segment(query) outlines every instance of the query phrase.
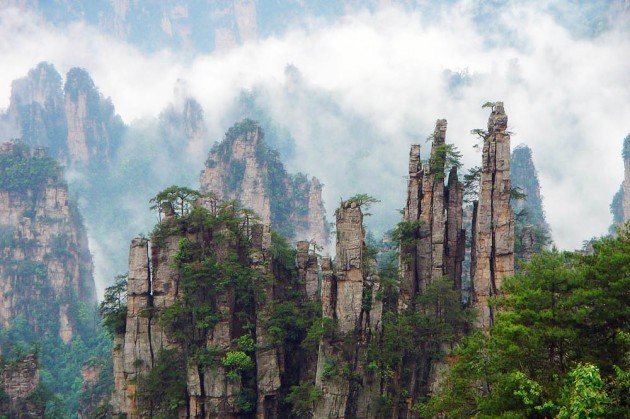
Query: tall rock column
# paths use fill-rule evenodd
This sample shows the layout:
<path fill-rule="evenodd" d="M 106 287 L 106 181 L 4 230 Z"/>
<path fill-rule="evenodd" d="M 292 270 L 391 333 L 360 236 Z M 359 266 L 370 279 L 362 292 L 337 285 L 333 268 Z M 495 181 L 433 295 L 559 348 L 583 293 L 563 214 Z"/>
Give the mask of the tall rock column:
<path fill-rule="evenodd" d="M 322 312 L 324 324 L 324 335 L 320 344 L 316 377 L 316 387 L 322 391 L 322 396 L 315 404 L 313 413 L 315 417 L 341 418 L 362 417 L 371 417 L 372 403 L 379 394 L 379 382 L 369 372 L 364 362 L 368 344 L 380 330 L 382 310 L 381 302 L 374 298 L 379 289 L 379 282 L 370 275 L 370 263 L 365 261 L 365 232 L 363 226 L 363 215 L 358 202 L 346 201 L 336 210 L 337 230 L 337 248 L 335 264 L 335 273 L 331 274 L 329 259 L 322 258 Z"/>
<path fill-rule="evenodd" d="M 510 172 L 510 135 L 506 132 L 508 119 L 501 101 L 494 104 L 488 123 L 488 131 L 484 138 L 482 167 L 480 184 L 479 201 L 474 228 L 475 250 L 473 285 L 473 305 L 478 311 L 477 326 L 486 329 L 494 324 L 494 309 L 489 306 L 488 299 L 499 294 L 503 279 L 514 274 L 514 216 L 510 206 L 511 185 Z"/>
<path fill-rule="evenodd" d="M 124 336 L 115 336 L 115 343 L 123 348 L 115 346 L 113 351 L 114 361 L 114 375 L 115 387 L 112 402 L 115 414 L 126 414 L 130 417 L 138 417 L 135 378 L 152 368 L 154 360 L 154 353 L 151 345 L 150 320 L 147 314 L 152 306 L 150 291 L 151 287 L 150 278 L 148 248 L 148 240 L 140 238 L 136 238 L 131 241 L 129 256 L 129 267 L 127 291 L 127 315 L 125 332 Z"/>
<path fill-rule="evenodd" d="M 411 146 L 409 164 L 409 176 L 406 206 L 404 212 L 403 221 L 406 225 L 401 250 L 402 282 L 400 293 L 400 309 L 411 306 L 415 297 L 423 292 L 433 279 L 446 275 L 451 278 L 456 289 L 461 289 L 461 280 L 465 233 L 462 229 L 463 215 L 462 211 L 463 193 L 463 185 L 459 182 L 456 168 L 450 171 L 447 188 L 444 184 L 444 176 L 447 146 L 445 142 L 447 121 L 441 118 L 436 122 L 430 160 L 423 166 L 420 157 L 420 146 L 416 144 Z"/>
<path fill-rule="evenodd" d="M 409 173 L 408 178 L 407 201 L 403 217 L 403 223 L 419 222 L 420 209 L 422 197 L 422 181 L 423 175 L 422 164 L 420 154 L 420 145 L 416 144 L 411 146 L 409 161 Z M 414 298 L 418 291 L 418 255 L 415 243 L 401 244 L 400 253 L 400 264 L 402 268 L 402 283 L 400 289 L 400 293 L 399 304 L 401 309 L 411 306 Z M 413 231 L 414 239 L 419 238 L 419 232 Z"/>
<path fill-rule="evenodd" d="M 454 289 L 459 291 L 461 301 L 462 277 L 462 265 L 465 255 L 465 229 L 462 228 L 463 222 L 463 202 L 464 186 L 458 179 L 457 168 L 453 167 L 449 174 L 447 186 L 447 197 L 448 195 L 447 205 L 446 242 L 445 252 L 446 256 L 446 265 L 445 272 L 453 282 Z"/>
<path fill-rule="evenodd" d="M 630 220 L 630 134 L 624 140 L 623 150 L 624 168 L 623 195 L 623 222 Z"/>
<path fill-rule="evenodd" d="M 256 417 L 260 419 L 278 417 L 278 398 L 281 385 L 281 355 L 282 347 L 273 346 L 266 326 L 271 316 L 275 301 L 275 281 L 271 272 L 271 231 L 268 225 L 257 224 L 253 226 L 252 239 L 252 251 L 250 255 L 250 262 L 258 276 L 257 280 L 261 288 L 259 293 L 255 296 L 256 302 L 256 370 L 258 396 L 257 401 Z"/>
<path fill-rule="evenodd" d="M 462 229 L 463 215 L 463 186 L 458 180 L 456 167 L 450 171 L 447 187 L 445 184 L 445 172 L 447 160 L 451 151 L 450 146 L 446 144 L 447 120 L 438 119 L 432 137 L 431 155 L 429 161 L 423 165 L 421 161 L 419 145 L 412 145 L 410 151 L 407 202 L 400 231 L 401 237 L 400 247 L 402 275 L 399 303 L 399 310 L 425 310 L 415 304 L 416 298 L 425 293 L 426 289 L 433 281 L 446 275 L 452 280 L 453 288 L 461 291 L 462 264 L 464 257 L 465 233 Z M 411 399 L 415 399 L 421 394 L 425 394 L 435 381 L 439 370 L 434 354 L 436 349 L 446 351 L 446 346 L 437 348 L 421 348 L 405 355 L 406 368 L 410 373 L 404 385 Z"/>
<path fill-rule="evenodd" d="M 296 245 L 297 255 L 296 254 L 298 273 L 300 282 L 304 284 L 304 294 L 308 301 L 317 301 L 319 298 L 319 272 L 318 259 L 316 254 L 310 252 L 310 243 L 306 241 L 298 241 Z"/>

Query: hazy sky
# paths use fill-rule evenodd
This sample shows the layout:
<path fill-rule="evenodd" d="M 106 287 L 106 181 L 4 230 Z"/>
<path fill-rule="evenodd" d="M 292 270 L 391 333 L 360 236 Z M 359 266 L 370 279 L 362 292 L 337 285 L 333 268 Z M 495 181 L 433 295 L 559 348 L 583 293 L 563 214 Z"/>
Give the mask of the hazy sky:
<path fill-rule="evenodd" d="M 389 5 L 373 11 L 357 10 L 332 23 L 314 20 L 308 27 L 296 28 L 276 37 L 254 41 L 227 51 L 184 58 L 175 51 L 143 52 L 82 23 L 58 29 L 32 15 L 5 7 L 0 13 L 0 109 L 8 106 L 11 80 L 22 77 L 40 61 L 51 61 L 62 74 L 75 65 L 86 68 L 103 94 L 111 97 L 117 111 L 128 124 L 138 118 L 153 118 L 173 100 L 177 80 L 204 106 L 210 137 L 202 149 L 192 151 L 198 156 L 199 171 L 213 140 L 220 139 L 226 127 L 225 114 L 241 90 L 255 88 L 262 92 L 261 100 L 275 119 L 289 128 L 296 141 L 296 155 L 287 162 L 290 171 L 302 170 L 323 180 L 328 213 L 332 214 L 339 197 L 366 191 L 384 201 L 371 209 L 375 220 L 397 220 L 396 210 L 404 205 L 409 144 L 424 141 L 438 118 L 448 119 L 447 141 L 454 142 L 464 154 L 465 167 L 480 165 L 480 154 L 472 148 L 475 141 L 469 130 L 485 127 L 489 111 L 480 107 L 487 101 L 504 101 L 514 146 L 523 142 L 531 147 L 539 174 L 547 217 L 556 244 L 563 248 L 580 248 L 583 240 L 606 233 L 611 220 L 608 206 L 624 175 L 620 154 L 623 139 L 630 131 L 630 25 L 627 12 L 616 17 L 611 29 L 591 38 L 573 35 L 546 11 L 545 2 L 519 2 L 487 17 L 482 26 L 472 20 L 476 2 L 462 1 L 430 18 Z M 288 77 L 284 70 L 291 63 L 301 75 Z"/>

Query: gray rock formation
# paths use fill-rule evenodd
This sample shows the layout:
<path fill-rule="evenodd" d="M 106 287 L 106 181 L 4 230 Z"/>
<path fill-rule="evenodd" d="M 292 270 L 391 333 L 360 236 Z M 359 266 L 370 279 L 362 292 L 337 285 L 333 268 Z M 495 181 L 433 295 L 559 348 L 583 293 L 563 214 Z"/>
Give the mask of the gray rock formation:
<path fill-rule="evenodd" d="M 62 78 L 52 65 L 47 63 L 40 63 L 24 77 L 13 82 L 10 105 L 4 118 L 14 125 L 25 143 L 34 147 L 45 147 L 49 149 L 52 156 L 69 165 L 77 164 L 82 165 L 108 163 L 121 138 L 125 126 L 115 111 L 111 101 L 100 94 L 86 70 L 74 67 L 68 72 L 62 91 Z"/>
<path fill-rule="evenodd" d="M 6 397 L 0 400 L 0 412 L 12 418 L 35 418 L 44 417 L 45 406 L 29 398 L 35 391 L 39 383 L 39 371 L 37 358 L 36 354 L 30 353 L 21 358 L 0 366 L 0 389 Z"/>
<path fill-rule="evenodd" d="M 30 326 L 40 333 L 49 333 L 38 323 L 37 318 L 53 318 L 59 327 L 59 336 L 68 344 L 76 333 L 77 320 L 69 313 L 77 309 L 79 300 L 91 306 L 96 303 L 95 285 L 92 275 L 92 261 L 87 242 L 87 235 L 76 205 L 70 198 L 61 171 L 49 157 L 40 149 L 31 152 L 24 144 L 10 142 L 2 145 L 0 156 L 2 173 L 0 188 L 0 275 L 0 322 L 3 327 L 9 327 L 13 319 L 20 315 L 25 317 Z M 19 171 L 20 166 L 30 168 L 29 177 Z M 36 183 L 37 173 L 44 173 L 48 170 L 48 174 Z"/>
<path fill-rule="evenodd" d="M 464 245 L 465 233 L 462 229 L 463 211 L 462 207 L 463 197 L 463 185 L 458 180 L 456 167 L 450 170 L 447 187 L 444 183 L 446 135 L 447 120 L 438 120 L 433 136 L 431 159 L 423 166 L 420 157 L 420 145 L 412 145 L 410 152 L 407 200 L 403 216 L 404 234 L 401 245 L 402 282 L 401 291 L 401 308 L 412 307 L 414 298 L 423 292 L 433 279 L 448 275 L 456 289 L 461 289 L 462 263 L 464 255 Z"/>
<path fill-rule="evenodd" d="M 319 347 L 317 370 L 315 386 L 322 391 L 322 397 L 315 402 L 313 413 L 315 417 L 343 418 L 358 417 L 370 417 L 375 402 L 380 392 L 379 380 L 366 368 L 365 361 L 367 346 L 377 335 L 381 329 L 382 303 L 376 296 L 380 286 L 377 278 L 371 274 L 372 262 L 365 258 L 365 232 L 363 226 L 363 215 L 360 207 L 356 202 L 346 201 L 336 210 L 337 228 L 337 250 L 335 262 L 335 273 L 331 272 L 330 259 L 322 258 L 322 290 L 321 294 L 323 322 L 328 325 Z"/>
<path fill-rule="evenodd" d="M 259 216 L 261 223 L 268 224 L 291 241 L 300 240 L 314 241 L 320 245 L 327 246 L 329 232 L 322 199 L 322 185 L 315 177 L 310 180 L 304 175 L 289 175 L 280 161 L 277 153 L 267 147 L 262 129 L 254 121 L 246 120 L 229 129 L 223 141 L 213 147 L 200 178 L 201 192 L 214 192 L 220 200 L 236 199 L 242 205 L 253 210 Z"/>
<path fill-rule="evenodd" d="M 473 270 L 471 277 L 473 288 L 472 302 L 478 313 L 477 326 L 484 329 L 494 325 L 494 309 L 490 307 L 488 298 L 499 295 L 503 278 L 514 275 L 514 216 L 510 204 L 512 187 L 510 175 L 510 136 L 507 130 L 507 119 L 502 102 L 496 102 L 488 121 L 488 130 L 484 138 L 479 198 L 474 228 L 474 249 Z"/>

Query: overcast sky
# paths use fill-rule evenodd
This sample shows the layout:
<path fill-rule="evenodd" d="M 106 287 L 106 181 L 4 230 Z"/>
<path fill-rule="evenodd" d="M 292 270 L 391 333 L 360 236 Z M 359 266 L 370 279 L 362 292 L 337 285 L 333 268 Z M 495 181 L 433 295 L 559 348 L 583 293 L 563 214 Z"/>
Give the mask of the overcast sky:
<path fill-rule="evenodd" d="M 286 31 L 282 36 L 254 41 L 225 51 L 183 59 L 175 50 L 144 53 L 78 22 L 60 30 L 31 15 L 8 8 L 0 10 L 0 109 L 8 106 L 11 80 L 22 77 L 40 61 L 49 61 L 63 74 L 74 65 L 87 68 L 103 95 L 111 97 L 117 111 L 128 124 L 139 118 L 153 118 L 173 100 L 178 79 L 205 109 L 210 139 L 198 153 L 200 170 L 213 140 L 220 139 L 226 127 L 225 112 L 242 89 L 256 88 L 265 93 L 261 99 L 275 119 L 289 128 L 296 141 L 296 153 L 287 163 L 290 170 L 306 172 L 323 180 L 329 215 L 340 198 L 360 192 L 370 193 L 384 202 L 371 210 L 376 220 L 397 220 L 396 209 L 404 206 L 405 182 L 409 144 L 425 141 L 438 117 L 448 119 L 447 141 L 454 142 L 464 154 L 465 167 L 480 165 L 480 154 L 473 149 L 474 138 L 469 131 L 486 125 L 489 110 L 480 108 L 487 101 L 504 101 L 514 147 L 520 143 L 530 145 L 539 174 L 547 218 L 557 245 L 562 248 L 579 248 L 584 239 L 605 234 L 611 222 L 609 204 L 624 175 L 620 154 L 623 139 L 630 131 L 630 35 L 628 14 L 618 16 L 611 29 L 595 37 L 577 37 L 562 26 L 537 2 L 523 2 L 528 6 L 505 7 L 483 27 L 472 21 L 472 2 L 464 1 L 430 19 L 389 5 L 371 12 L 358 10 L 334 22 L 315 21 L 309 26 Z M 285 70 L 289 63 L 299 70 L 299 89 L 295 91 L 295 77 L 287 77 Z M 335 105 L 326 110 L 323 103 Z"/>

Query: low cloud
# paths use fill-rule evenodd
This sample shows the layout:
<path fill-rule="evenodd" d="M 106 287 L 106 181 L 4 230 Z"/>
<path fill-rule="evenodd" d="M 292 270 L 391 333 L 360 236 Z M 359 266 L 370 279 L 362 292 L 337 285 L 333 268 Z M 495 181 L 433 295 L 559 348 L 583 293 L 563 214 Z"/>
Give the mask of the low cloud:
<path fill-rule="evenodd" d="M 586 37 L 561 25 L 544 2 L 518 2 L 504 7 L 479 22 L 479 2 L 461 1 L 448 8 L 433 8 L 431 16 L 390 5 L 373 11 L 357 10 L 332 23 L 317 22 L 305 28 L 289 30 L 281 36 L 253 41 L 230 50 L 185 59 L 170 51 L 147 54 L 78 23 L 62 29 L 52 27 L 31 15 L 8 8 L 0 11 L 0 77 L 0 108 L 8 106 L 11 80 L 22 76 L 39 61 L 51 61 L 62 73 L 74 66 L 86 67 L 104 95 L 109 96 L 127 124 L 139 118 L 154 118 L 180 94 L 175 92 L 182 83 L 204 108 L 208 136 L 204 152 L 189 156 L 193 173 L 179 177 L 195 179 L 212 143 L 230 126 L 235 101 L 243 90 L 257 92 L 256 101 L 280 124 L 288 128 L 295 140 L 295 149 L 286 162 L 291 171 L 304 171 L 323 180 L 329 219 L 339 198 L 364 191 L 384 201 L 372 209 L 371 227 L 381 231 L 399 221 L 396 209 L 404 206 L 408 149 L 411 143 L 424 143 L 438 117 L 448 119 L 447 141 L 455 143 L 464 154 L 465 167 L 481 164 L 470 129 L 485 127 L 489 111 L 480 107 L 487 101 L 504 101 L 515 146 L 523 142 L 531 147 L 540 178 L 547 217 L 557 246 L 570 249 L 580 247 L 584 239 L 605 234 L 610 223 L 609 204 L 624 175 L 620 154 L 623 139 L 630 130 L 630 75 L 628 13 L 617 14 L 621 22 L 609 21 L 610 29 L 596 36 Z"/>

